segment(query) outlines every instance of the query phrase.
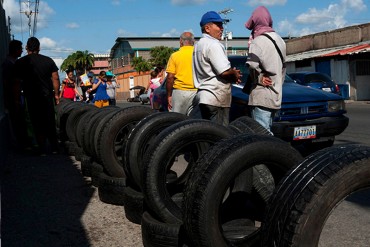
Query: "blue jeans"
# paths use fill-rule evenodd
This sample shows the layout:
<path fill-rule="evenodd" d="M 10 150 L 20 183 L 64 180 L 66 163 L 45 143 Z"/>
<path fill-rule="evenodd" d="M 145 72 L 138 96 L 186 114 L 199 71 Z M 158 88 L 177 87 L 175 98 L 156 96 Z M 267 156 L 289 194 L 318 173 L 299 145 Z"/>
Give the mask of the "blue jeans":
<path fill-rule="evenodd" d="M 266 108 L 262 107 L 253 106 L 251 112 L 252 118 L 262 125 L 265 128 L 273 135 L 273 134 L 271 131 L 272 121 L 276 112 L 276 110 Z"/>

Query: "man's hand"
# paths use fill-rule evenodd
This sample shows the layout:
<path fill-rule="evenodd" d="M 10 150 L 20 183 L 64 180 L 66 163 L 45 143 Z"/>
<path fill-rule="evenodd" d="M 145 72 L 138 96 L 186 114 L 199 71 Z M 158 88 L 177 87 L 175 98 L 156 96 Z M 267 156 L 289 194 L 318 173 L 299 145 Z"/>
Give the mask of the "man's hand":
<path fill-rule="evenodd" d="M 168 102 L 168 111 L 171 111 L 172 109 L 172 96 L 168 96 L 167 98 Z"/>
<path fill-rule="evenodd" d="M 266 87 L 272 86 L 272 81 L 270 77 L 268 76 L 263 75 L 261 78 L 261 84 Z"/>

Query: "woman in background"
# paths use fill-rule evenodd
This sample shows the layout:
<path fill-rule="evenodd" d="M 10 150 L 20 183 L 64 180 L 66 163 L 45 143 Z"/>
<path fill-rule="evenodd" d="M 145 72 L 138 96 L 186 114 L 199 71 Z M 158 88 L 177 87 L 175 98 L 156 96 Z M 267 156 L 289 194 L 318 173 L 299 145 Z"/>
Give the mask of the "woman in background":
<path fill-rule="evenodd" d="M 107 93 L 110 98 L 109 101 L 109 105 L 116 105 L 116 101 L 115 97 L 116 93 L 116 88 L 118 88 L 121 86 L 114 80 L 113 79 L 114 74 L 109 71 L 106 72 L 107 86 Z"/>
<path fill-rule="evenodd" d="M 79 95 L 80 100 L 84 99 L 83 98 L 83 96 L 79 93 L 77 89 L 77 85 L 75 81 L 75 77 L 74 76 L 73 71 L 66 71 L 67 75 L 67 79 L 63 80 L 59 98 L 62 98 L 74 101 L 76 97 L 76 94 Z"/>
<path fill-rule="evenodd" d="M 98 89 L 96 91 L 96 93 L 94 99 L 94 105 L 97 107 L 101 108 L 107 106 L 109 106 L 109 100 L 110 98 L 107 93 L 106 73 L 105 71 L 101 71 L 98 78 L 94 83 L 92 86 L 92 90 Z"/>

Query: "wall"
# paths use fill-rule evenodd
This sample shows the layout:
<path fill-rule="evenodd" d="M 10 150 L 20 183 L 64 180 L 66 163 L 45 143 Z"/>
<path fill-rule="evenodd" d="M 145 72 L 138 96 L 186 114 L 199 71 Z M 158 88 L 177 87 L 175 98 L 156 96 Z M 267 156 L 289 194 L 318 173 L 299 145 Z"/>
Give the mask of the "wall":
<path fill-rule="evenodd" d="M 136 72 L 131 72 L 133 73 L 125 73 L 127 74 L 117 76 L 116 80 L 120 85 L 120 89 L 119 87 L 116 91 L 116 100 L 119 101 L 127 101 L 127 98 L 131 97 L 130 96 L 130 85 L 129 81 L 130 76 L 134 76 L 134 85 L 137 86 L 142 86 L 147 87 L 148 83 L 150 79 L 150 72 L 141 72 L 141 74 L 140 74 Z"/>
<path fill-rule="evenodd" d="M 370 23 L 360 25 L 352 26 L 334 30 L 314 34 L 292 39 L 286 41 L 287 47 L 287 55 L 292 54 L 313 50 L 328 48 L 346 45 L 353 44 L 361 42 L 370 40 Z"/>

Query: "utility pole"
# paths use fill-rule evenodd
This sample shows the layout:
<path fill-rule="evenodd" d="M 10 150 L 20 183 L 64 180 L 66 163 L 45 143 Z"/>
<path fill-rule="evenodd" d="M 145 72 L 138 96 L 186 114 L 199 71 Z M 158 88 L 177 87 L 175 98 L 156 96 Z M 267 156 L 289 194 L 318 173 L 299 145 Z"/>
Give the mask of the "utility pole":
<path fill-rule="evenodd" d="M 26 7 L 26 8 L 23 12 L 21 9 L 20 13 L 23 13 L 27 16 L 28 20 L 29 32 L 29 37 L 33 37 L 34 36 L 36 32 L 37 18 L 39 1 L 38 0 L 34 3 L 32 3 L 33 4 L 35 4 L 35 11 L 31 10 L 31 6 L 31 1 L 29 0 L 24 2 L 23 2 Z M 32 16 L 34 16 L 33 19 L 34 17 L 33 29 L 31 24 Z"/>
<path fill-rule="evenodd" d="M 225 16 L 224 27 L 224 32 L 223 37 L 225 40 L 225 48 L 227 53 L 228 47 L 228 39 L 232 39 L 232 32 L 228 32 L 227 27 L 228 22 L 232 21 L 230 20 L 232 19 L 227 19 L 227 15 L 232 12 L 233 12 L 233 9 L 229 8 L 226 8 L 222 10 L 217 13 L 222 14 Z"/>

